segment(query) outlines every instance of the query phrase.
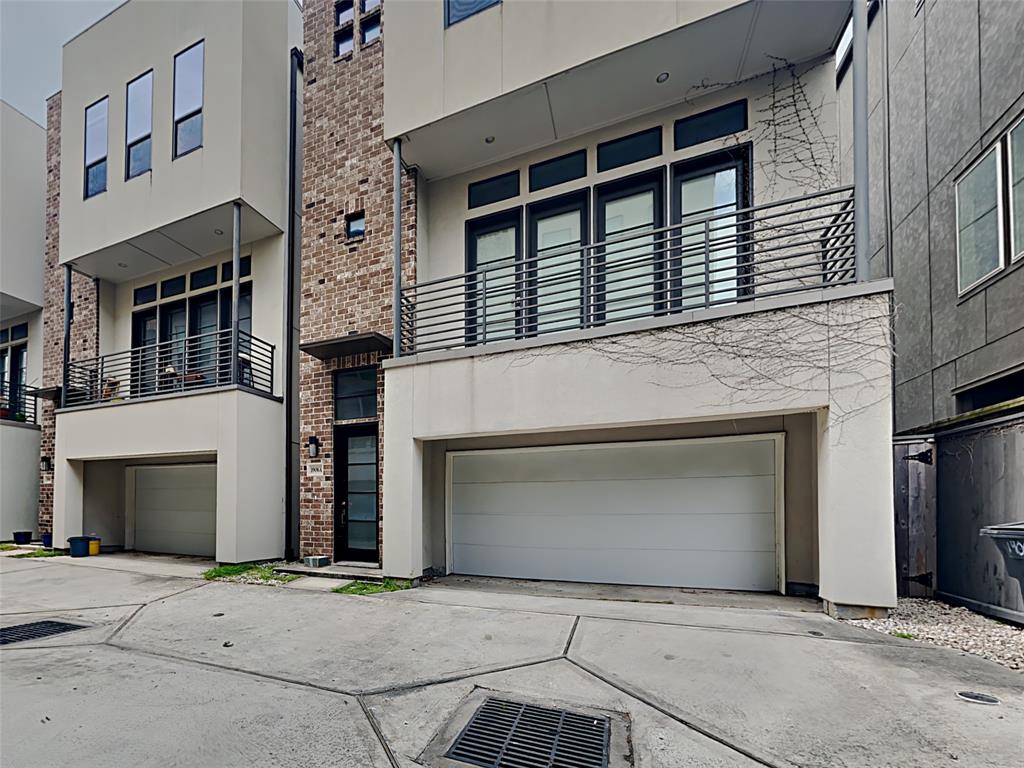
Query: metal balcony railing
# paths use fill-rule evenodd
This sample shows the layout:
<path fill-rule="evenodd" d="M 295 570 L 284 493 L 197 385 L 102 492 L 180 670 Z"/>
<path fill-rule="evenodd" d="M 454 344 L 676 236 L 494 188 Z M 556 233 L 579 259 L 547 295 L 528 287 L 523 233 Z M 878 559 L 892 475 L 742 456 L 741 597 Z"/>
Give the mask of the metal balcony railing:
<path fill-rule="evenodd" d="M 24 423 L 35 424 L 37 420 L 37 402 L 35 397 L 29 393 L 24 385 L 12 385 L 4 380 L 0 385 L 0 419 Z"/>
<path fill-rule="evenodd" d="M 474 271 L 404 286 L 401 291 L 401 352 L 407 354 L 453 349 L 699 310 L 772 296 L 804 292 L 854 281 L 854 188 L 845 187 L 743 209 L 722 206 L 697 213 L 667 227 L 634 229 L 597 243 L 546 248 L 520 259 L 492 262 Z"/>
<path fill-rule="evenodd" d="M 65 378 L 64 406 L 69 407 L 136 400 L 161 395 L 187 392 L 234 384 L 272 395 L 274 384 L 274 345 L 240 330 L 238 334 L 238 353 L 232 354 L 232 329 L 223 329 L 68 363 Z"/>

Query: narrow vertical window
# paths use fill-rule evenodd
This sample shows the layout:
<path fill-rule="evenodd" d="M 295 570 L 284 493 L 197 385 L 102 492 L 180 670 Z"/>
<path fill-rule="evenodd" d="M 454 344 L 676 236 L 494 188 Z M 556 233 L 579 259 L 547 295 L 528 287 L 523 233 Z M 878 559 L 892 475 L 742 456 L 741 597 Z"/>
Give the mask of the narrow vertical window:
<path fill-rule="evenodd" d="M 202 146 L 203 120 L 203 87 L 204 43 L 201 41 L 175 56 L 174 65 L 174 157 L 179 157 Z"/>
<path fill-rule="evenodd" d="M 335 48 L 335 58 L 346 56 L 352 52 L 353 48 L 353 29 L 351 24 L 345 28 L 337 31 L 334 38 Z"/>
<path fill-rule="evenodd" d="M 1024 120 L 1009 132 L 1008 144 L 1009 148 L 1009 173 L 1010 219 L 1012 251 L 1012 260 L 1024 259 Z"/>
<path fill-rule="evenodd" d="M 127 87 L 126 110 L 126 165 L 125 178 L 129 179 L 151 170 L 152 97 L 153 72 L 150 71 L 129 83 Z"/>
<path fill-rule="evenodd" d="M 381 32 L 381 0 L 361 0 L 360 9 L 361 13 L 360 22 L 361 44 L 365 46 L 380 38 Z"/>
<path fill-rule="evenodd" d="M 85 109 L 85 183 L 84 196 L 88 198 L 105 191 L 107 187 L 107 141 L 108 97 L 103 98 Z"/>
<path fill-rule="evenodd" d="M 958 276 L 959 292 L 963 292 L 985 279 L 1003 266 L 1003 243 L 1001 230 L 1000 185 L 1001 146 L 997 144 L 970 169 L 956 184 L 956 197 Z"/>

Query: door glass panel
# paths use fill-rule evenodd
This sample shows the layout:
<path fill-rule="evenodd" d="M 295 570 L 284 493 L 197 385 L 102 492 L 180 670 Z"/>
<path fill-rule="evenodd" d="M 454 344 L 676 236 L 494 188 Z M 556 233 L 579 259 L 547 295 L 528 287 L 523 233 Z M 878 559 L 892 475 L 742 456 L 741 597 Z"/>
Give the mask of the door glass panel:
<path fill-rule="evenodd" d="M 485 271 L 476 284 L 478 309 L 477 330 L 483 341 L 514 338 L 516 329 L 516 270 L 517 228 L 512 226 L 476 236 L 476 269 Z"/>
<path fill-rule="evenodd" d="M 604 206 L 604 230 L 606 239 L 623 239 L 606 247 L 604 254 L 604 302 L 606 319 L 613 320 L 650 314 L 654 306 L 654 283 L 656 255 L 654 251 L 655 238 L 651 233 L 655 224 L 655 196 L 652 190 L 642 192 L 608 201 Z"/>
<path fill-rule="evenodd" d="M 349 438 L 349 461 L 354 464 L 365 463 L 376 463 L 376 458 L 377 440 L 376 436 L 358 436 Z"/>
<path fill-rule="evenodd" d="M 199 300 L 193 308 L 192 322 L 195 336 L 190 350 L 189 369 L 211 375 L 216 368 L 217 347 L 218 341 L 216 334 L 218 323 L 218 307 L 216 294 Z"/>
<path fill-rule="evenodd" d="M 367 550 L 372 551 L 376 550 L 377 522 L 350 521 L 348 525 L 348 548 L 355 550 Z"/>
<path fill-rule="evenodd" d="M 185 365 L 186 310 L 184 305 L 165 309 L 161 308 L 162 318 L 162 340 L 158 376 L 158 381 L 161 388 L 175 388 L 181 383 Z"/>
<path fill-rule="evenodd" d="M 133 321 L 133 346 L 137 350 L 133 353 L 132 388 L 133 394 L 137 395 L 152 392 L 156 385 L 157 354 L 155 346 L 157 342 L 158 332 L 156 309 L 135 314 Z"/>
<path fill-rule="evenodd" d="M 348 488 L 350 492 L 373 492 L 376 488 L 377 470 L 375 464 L 350 464 L 348 468 Z"/>
<path fill-rule="evenodd" d="M 352 521 L 376 521 L 377 517 L 377 497 L 375 493 L 359 493 L 355 494 L 349 494 L 349 519 Z"/>
<path fill-rule="evenodd" d="M 679 187 L 680 217 L 684 221 L 691 216 L 716 216 L 708 224 L 708 251 L 710 266 L 708 277 L 710 304 L 730 302 L 736 299 L 738 273 L 736 216 L 725 215 L 737 209 L 736 169 L 726 169 L 705 175 L 682 180 Z M 678 270 L 681 276 L 680 294 L 683 308 L 703 306 L 705 302 L 705 224 L 702 219 L 680 227 Z"/>
<path fill-rule="evenodd" d="M 540 218 L 535 222 L 536 262 L 527 266 L 535 270 L 536 290 L 532 301 L 536 306 L 531 312 L 536 314 L 536 329 L 540 332 L 579 327 L 582 283 L 581 267 L 582 259 L 578 249 L 582 243 L 582 229 L 581 212 L 576 210 Z"/>

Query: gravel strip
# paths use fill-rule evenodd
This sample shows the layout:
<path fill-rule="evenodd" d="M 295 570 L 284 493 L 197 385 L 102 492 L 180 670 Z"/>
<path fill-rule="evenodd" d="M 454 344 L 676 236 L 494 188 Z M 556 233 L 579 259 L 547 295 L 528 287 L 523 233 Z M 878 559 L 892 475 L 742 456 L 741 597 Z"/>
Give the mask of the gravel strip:
<path fill-rule="evenodd" d="M 892 635 L 902 636 L 974 654 L 1001 664 L 1013 670 L 1024 670 L 1024 629 L 982 615 L 962 607 L 956 607 L 934 600 L 918 598 L 900 598 L 896 609 L 886 619 L 849 620 L 851 624 Z"/>

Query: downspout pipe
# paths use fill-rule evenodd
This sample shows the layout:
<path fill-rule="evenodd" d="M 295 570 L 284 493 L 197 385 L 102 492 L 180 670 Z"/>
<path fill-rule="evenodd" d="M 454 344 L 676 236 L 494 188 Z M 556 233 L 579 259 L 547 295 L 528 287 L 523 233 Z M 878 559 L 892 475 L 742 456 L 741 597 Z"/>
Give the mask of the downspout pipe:
<path fill-rule="evenodd" d="M 868 130 L 868 75 L 867 71 L 868 29 L 868 0 L 853 0 L 852 75 L 853 150 L 855 213 L 854 227 L 855 243 L 855 263 L 856 281 L 861 282 L 868 280 L 870 236 Z"/>
<path fill-rule="evenodd" d="M 295 294 L 300 281 L 301 213 L 298 209 L 301 189 L 300 146 L 301 139 L 298 108 L 299 80 L 304 71 L 304 53 L 296 47 L 291 49 L 289 120 L 288 175 L 288 220 L 285 286 L 284 368 L 285 450 L 285 559 L 291 561 L 300 557 L 298 474 L 297 394 L 297 338 L 299 322 L 296 313 L 297 303 Z"/>
<path fill-rule="evenodd" d="M 401 212 L 401 139 L 396 137 L 393 144 L 393 294 L 393 357 L 397 359 L 401 354 L 401 230 L 402 225 Z"/>
<path fill-rule="evenodd" d="M 68 263 L 64 268 L 64 303 L 63 326 L 62 365 L 62 382 L 60 400 L 61 407 L 65 407 L 68 383 L 68 366 L 70 358 L 70 346 L 71 326 L 73 319 L 72 280 L 72 268 Z"/>

